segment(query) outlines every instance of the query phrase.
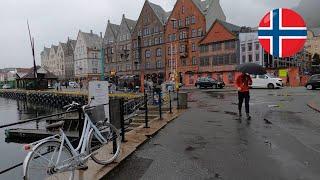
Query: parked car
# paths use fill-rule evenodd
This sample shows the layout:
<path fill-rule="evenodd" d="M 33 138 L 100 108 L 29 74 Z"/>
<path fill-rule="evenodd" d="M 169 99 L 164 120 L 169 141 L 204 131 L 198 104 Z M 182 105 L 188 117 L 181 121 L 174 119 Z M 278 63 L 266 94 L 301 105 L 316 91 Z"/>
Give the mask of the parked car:
<path fill-rule="evenodd" d="M 2 87 L 2 89 L 11 89 L 11 85 L 8 84 L 4 84 Z"/>
<path fill-rule="evenodd" d="M 219 88 L 221 89 L 225 87 L 225 83 L 221 81 L 218 81 L 218 80 L 206 77 L 201 77 L 203 78 L 200 78 L 196 81 L 195 86 L 200 89 L 201 88 L 213 88 L 217 89 Z"/>
<path fill-rule="evenodd" d="M 69 82 L 69 86 L 73 88 L 78 88 L 79 87 L 78 83 L 74 82 Z"/>
<path fill-rule="evenodd" d="M 305 86 L 308 90 L 312 90 L 318 88 L 320 88 L 320 74 L 315 75 L 311 76 L 309 80 L 308 81 Z"/>
<path fill-rule="evenodd" d="M 270 89 L 279 88 L 283 87 L 283 82 L 281 78 L 278 78 L 274 76 L 269 74 L 264 74 L 266 75 L 251 75 L 252 81 L 253 82 L 251 86 L 253 88 L 266 88 Z"/>

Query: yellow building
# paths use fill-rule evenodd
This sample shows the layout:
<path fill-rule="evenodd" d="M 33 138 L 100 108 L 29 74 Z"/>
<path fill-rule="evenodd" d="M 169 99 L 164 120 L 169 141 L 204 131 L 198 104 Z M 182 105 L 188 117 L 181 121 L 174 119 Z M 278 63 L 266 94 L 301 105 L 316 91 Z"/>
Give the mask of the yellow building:
<path fill-rule="evenodd" d="M 308 38 L 306 44 L 306 48 L 308 52 L 312 54 L 312 56 L 316 53 L 320 55 L 320 28 L 316 28 L 308 30 Z"/>

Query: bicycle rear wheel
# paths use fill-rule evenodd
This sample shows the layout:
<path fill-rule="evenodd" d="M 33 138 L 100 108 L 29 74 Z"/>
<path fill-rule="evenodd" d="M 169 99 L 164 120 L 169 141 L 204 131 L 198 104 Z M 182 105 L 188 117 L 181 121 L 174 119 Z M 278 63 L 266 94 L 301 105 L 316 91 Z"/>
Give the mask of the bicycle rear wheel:
<path fill-rule="evenodd" d="M 33 151 L 28 154 L 27 158 L 24 163 L 24 180 L 34 180 L 38 179 L 49 180 L 53 179 L 66 180 L 72 180 L 74 176 L 74 171 L 62 172 L 56 172 L 55 167 L 58 157 L 60 147 L 62 143 L 55 141 L 49 141 L 41 144 Z M 56 167 L 66 165 L 73 156 L 69 148 L 63 146 L 61 153 L 59 162 Z"/>
<path fill-rule="evenodd" d="M 91 157 L 95 162 L 102 165 L 106 165 L 114 161 L 118 156 L 120 152 L 121 141 L 121 137 L 118 130 L 112 125 L 108 123 L 105 123 L 105 124 L 99 127 L 97 127 L 99 130 L 101 134 L 107 141 L 108 142 L 101 142 L 97 139 L 96 134 L 92 130 L 89 136 L 88 146 L 89 154 L 94 153 Z"/>

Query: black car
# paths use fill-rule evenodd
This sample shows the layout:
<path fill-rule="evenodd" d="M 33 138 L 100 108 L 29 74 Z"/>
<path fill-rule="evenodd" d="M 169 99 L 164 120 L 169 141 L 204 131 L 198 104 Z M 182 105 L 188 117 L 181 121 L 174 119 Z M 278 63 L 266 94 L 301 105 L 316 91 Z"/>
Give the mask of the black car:
<path fill-rule="evenodd" d="M 211 78 L 199 78 L 195 84 L 196 87 L 200 89 L 201 88 L 214 88 L 216 89 L 220 88 L 221 89 L 225 87 L 225 83 L 221 81 L 216 80 Z"/>
<path fill-rule="evenodd" d="M 309 90 L 314 90 L 312 89 L 320 88 L 320 74 L 315 75 L 311 76 L 307 83 L 305 87 Z"/>

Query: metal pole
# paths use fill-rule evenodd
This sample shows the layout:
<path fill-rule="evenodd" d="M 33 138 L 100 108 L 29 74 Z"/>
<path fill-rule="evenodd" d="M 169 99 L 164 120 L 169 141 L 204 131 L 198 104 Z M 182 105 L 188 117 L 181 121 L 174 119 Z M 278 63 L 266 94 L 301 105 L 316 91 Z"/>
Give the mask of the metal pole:
<path fill-rule="evenodd" d="M 80 142 L 80 139 L 82 135 L 83 127 L 84 123 L 82 117 L 82 109 L 80 108 L 78 108 L 78 118 L 79 124 L 78 128 L 79 127 L 78 132 L 79 136 L 78 139 Z"/>
<path fill-rule="evenodd" d="M 169 90 L 169 103 L 170 113 L 172 113 L 172 105 L 171 94 L 171 90 Z"/>
<path fill-rule="evenodd" d="M 161 92 L 160 89 L 158 95 L 159 93 L 159 101 L 158 99 L 159 107 L 159 112 L 160 120 L 162 120 L 162 106 L 161 108 L 162 104 Z"/>
<path fill-rule="evenodd" d="M 179 94 L 177 89 L 177 109 L 179 109 Z"/>
<path fill-rule="evenodd" d="M 148 97 L 146 93 L 146 91 L 144 88 L 144 96 L 145 110 L 145 127 L 143 128 L 149 128 L 148 123 Z"/>
<path fill-rule="evenodd" d="M 122 99 L 120 99 L 120 111 L 121 125 L 121 130 L 122 142 L 126 142 L 125 139 L 125 131 L 124 116 L 124 100 Z"/>

